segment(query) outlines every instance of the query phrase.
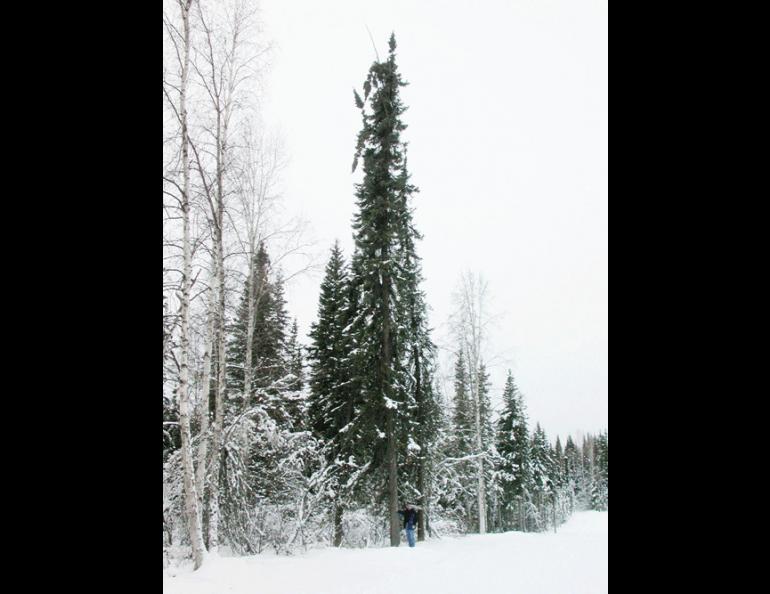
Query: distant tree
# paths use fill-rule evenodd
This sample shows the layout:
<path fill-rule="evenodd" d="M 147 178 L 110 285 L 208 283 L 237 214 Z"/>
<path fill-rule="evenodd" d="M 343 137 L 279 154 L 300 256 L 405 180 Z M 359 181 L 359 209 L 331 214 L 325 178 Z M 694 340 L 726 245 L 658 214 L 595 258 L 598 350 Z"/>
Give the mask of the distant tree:
<path fill-rule="evenodd" d="M 601 511 L 607 510 L 608 506 L 608 433 L 605 431 L 597 436 L 594 442 L 594 455 L 595 459 L 594 472 L 594 488 L 592 494 L 592 508 Z"/>
<path fill-rule="evenodd" d="M 564 454 L 559 435 L 557 436 L 555 446 L 553 451 L 554 469 L 553 477 L 555 485 L 560 488 L 564 485 Z"/>
<path fill-rule="evenodd" d="M 497 423 L 496 447 L 500 457 L 499 473 L 502 491 L 503 529 L 524 528 L 519 522 L 520 514 L 519 505 L 531 487 L 532 477 L 529 436 L 527 425 L 527 418 L 522 396 L 517 387 L 512 374 L 509 369 L 503 394 L 503 408 Z"/>
<path fill-rule="evenodd" d="M 564 451 L 565 465 L 565 480 L 567 484 L 570 501 L 571 511 L 574 511 L 576 505 L 578 505 L 578 497 L 581 495 L 580 490 L 582 483 L 582 461 L 580 453 L 571 435 L 569 435 L 566 442 Z"/>
<path fill-rule="evenodd" d="M 545 432 L 537 422 L 531 442 L 532 491 L 534 498 L 534 503 L 538 510 L 537 527 L 542 530 L 546 523 L 542 518 L 547 503 L 554 492 L 551 477 L 552 471 L 554 466 L 549 443 Z"/>
<path fill-rule="evenodd" d="M 455 363 L 453 404 L 448 443 L 448 452 L 451 463 L 447 466 L 451 479 L 447 493 L 446 505 L 461 518 L 467 529 L 472 521 L 472 515 L 474 506 L 476 482 L 476 465 L 473 459 L 475 448 L 475 417 L 469 391 L 469 374 L 462 347 L 457 352 Z"/>
<path fill-rule="evenodd" d="M 477 483 L 476 487 L 478 528 L 480 534 L 487 533 L 487 522 L 488 492 L 487 481 L 491 467 L 491 452 L 486 449 L 485 444 L 486 423 L 482 416 L 485 408 L 484 400 L 483 353 L 486 337 L 486 329 L 490 321 L 486 312 L 487 298 L 487 284 L 480 276 L 467 272 L 462 275 L 455 297 L 455 310 L 453 316 L 453 330 L 464 352 L 464 356 L 468 363 L 469 375 L 468 385 L 474 420 L 474 460 Z"/>

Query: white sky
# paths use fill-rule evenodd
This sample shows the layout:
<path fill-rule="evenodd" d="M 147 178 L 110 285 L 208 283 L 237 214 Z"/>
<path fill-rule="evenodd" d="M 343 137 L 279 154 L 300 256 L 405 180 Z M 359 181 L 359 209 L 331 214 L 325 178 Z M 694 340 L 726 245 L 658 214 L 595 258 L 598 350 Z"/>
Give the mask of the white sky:
<path fill-rule="evenodd" d="M 608 426 L 607 142 L 607 1 L 569 0 L 481 0 L 471 1 L 391 0 L 261 0 L 265 32 L 276 45 L 267 79 L 266 122 L 281 129 L 290 158 L 283 185 L 287 208 L 309 220 L 324 263 L 333 240 L 338 237 L 348 258 L 352 250 L 353 184 L 361 178 L 350 171 L 360 116 L 354 105 L 352 88 L 360 89 L 375 54 L 365 26 L 369 26 L 381 58 L 387 54 L 387 37 L 395 30 L 399 68 L 410 86 L 403 89 L 411 179 L 421 190 L 414 201 L 416 224 L 425 236 L 420 245 L 435 341 L 448 347 L 446 321 L 451 309 L 451 294 L 464 268 L 480 272 L 489 283 L 492 310 L 501 316 L 490 339 L 489 353 L 493 398 L 498 400 L 509 366 L 527 402 L 531 425 L 539 420 L 550 437 L 598 431 Z M 303 333 L 315 318 L 321 274 L 295 280 L 287 289 L 290 313 L 297 316 Z"/>

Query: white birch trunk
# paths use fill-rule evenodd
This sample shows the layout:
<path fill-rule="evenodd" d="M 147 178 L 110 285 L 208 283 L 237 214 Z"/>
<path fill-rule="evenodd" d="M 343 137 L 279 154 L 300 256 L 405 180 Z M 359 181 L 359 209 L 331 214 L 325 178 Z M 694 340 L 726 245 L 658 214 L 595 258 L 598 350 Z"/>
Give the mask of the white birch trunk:
<path fill-rule="evenodd" d="M 209 551 L 218 551 L 219 541 L 220 503 L 220 470 L 223 451 L 224 426 L 224 406 L 226 398 L 226 336 L 224 236 L 226 180 L 225 176 L 230 149 L 228 131 L 233 113 L 239 109 L 238 86 L 246 80 L 245 69 L 250 58 L 241 54 L 242 45 L 247 42 L 243 37 L 254 13 L 247 4 L 236 3 L 233 12 L 226 11 L 225 17 L 227 21 L 224 38 L 208 25 L 209 17 L 216 18 L 213 14 L 205 16 L 200 4 L 200 21 L 205 39 L 204 49 L 200 55 L 205 67 L 197 69 L 201 83 L 211 103 L 216 122 L 209 131 L 215 143 L 214 156 L 215 160 L 214 183 L 210 184 L 205 180 L 204 167 L 197 153 L 196 157 L 211 212 L 212 234 L 213 239 L 212 252 L 215 263 L 216 324 L 215 343 L 218 364 L 215 387 L 214 417 L 211 429 L 209 479 Z"/>
<path fill-rule="evenodd" d="M 182 158 L 183 180 L 182 212 L 183 224 L 183 271 L 181 305 L 181 335 L 180 339 L 181 357 L 179 384 L 180 414 L 180 425 L 182 448 L 183 481 L 185 497 L 185 511 L 192 548 L 194 566 L 196 570 L 202 565 L 205 548 L 203 541 L 195 482 L 190 423 L 189 372 L 189 336 L 190 314 L 189 310 L 192 269 L 192 255 L 190 233 L 189 167 L 190 163 L 186 97 L 190 59 L 189 60 L 190 38 L 189 11 L 193 0 L 180 0 L 183 21 L 184 55 L 182 67 L 180 93 L 180 114 L 182 133 Z"/>
<path fill-rule="evenodd" d="M 209 551 L 218 552 L 219 540 L 219 528 L 220 508 L 219 503 L 220 481 L 220 464 L 222 455 L 223 437 L 224 406 L 226 382 L 225 282 L 223 233 L 224 219 L 224 165 L 227 128 L 227 117 L 222 123 L 222 112 L 217 105 L 216 141 L 217 145 L 216 172 L 216 215 L 214 239 L 214 251 L 216 259 L 217 311 L 217 335 L 217 381 L 215 401 L 215 414 L 212 435 L 212 453 L 209 528 Z"/>
<path fill-rule="evenodd" d="M 218 551 L 219 539 L 219 526 L 220 508 L 219 503 L 220 481 L 220 464 L 222 455 L 225 387 L 225 370 L 226 366 L 225 355 L 225 327 L 224 262 L 221 232 L 215 233 L 215 249 L 217 265 L 216 283 L 217 303 L 217 328 L 216 337 L 217 359 L 217 377 L 215 395 L 215 410 L 212 431 L 212 445 L 210 471 L 209 524 L 209 551 L 214 552 Z"/>
<path fill-rule="evenodd" d="M 199 511 L 202 517 L 205 500 L 206 472 L 208 465 L 208 443 L 210 438 L 209 431 L 210 386 L 211 374 L 211 353 L 214 342 L 214 295 L 213 290 L 209 288 L 209 301 L 207 317 L 207 330 L 203 363 L 202 393 L 200 399 L 198 413 L 200 432 L 200 438 L 198 452 L 198 464 L 196 470 L 196 484 L 199 506 Z"/>

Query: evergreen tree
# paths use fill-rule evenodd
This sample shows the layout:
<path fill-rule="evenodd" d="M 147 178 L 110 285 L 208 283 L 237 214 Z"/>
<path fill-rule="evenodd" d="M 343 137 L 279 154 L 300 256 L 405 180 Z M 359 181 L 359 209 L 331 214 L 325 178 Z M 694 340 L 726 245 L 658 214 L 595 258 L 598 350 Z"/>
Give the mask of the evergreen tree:
<path fill-rule="evenodd" d="M 605 481 L 608 479 L 608 431 L 603 432 L 599 435 L 596 441 L 596 465 L 599 477 Z"/>
<path fill-rule="evenodd" d="M 228 326 L 227 373 L 229 397 L 226 402 L 225 418 L 226 434 L 220 468 L 222 531 L 232 545 L 239 551 L 254 552 L 253 538 L 257 507 L 265 505 L 289 506 L 296 495 L 297 481 L 296 473 L 287 472 L 291 465 L 288 461 L 300 455 L 297 445 L 305 441 L 298 433 L 305 425 L 305 405 L 301 388 L 301 359 L 295 326 L 290 330 L 281 274 L 272 270 L 266 247 L 262 242 L 255 257 L 252 282 L 254 287 L 254 328 L 251 347 L 252 377 L 250 394 L 244 394 L 248 318 L 249 310 L 247 280 L 235 317 Z M 301 449 L 303 457 L 307 449 Z M 217 364 L 215 351 L 213 361 Z"/>
<path fill-rule="evenodd" d="M 478 453 L 486 486 L 485 492 L 486 526 L 493 526 L 497 509 L 495 477 L 495 467 L 496 452 L 494 444 L 495 434 L 491 418 L 492 412 L 489 390 L 490 386 L 489 374 L 482 360 L 477 372 L 478 376 L 478 389 L 479 417 L 481 440 L 481 448 Z"/>
<path fill-rule="evenodd" d="M 302 351 L 302 347 L 299 343 L 298 338 L 298 325 L 296 317 L 292 325 L 287 345 L 287 353 L 289 360 L 289 370 L 293 378 L 292 383 L 292 387 L 296 390 L 302 392 L 305 383 L 304 376 L 304 368 Z"/>
<path fill-rule="evenodd" d="M 346 301 L 347 279 L 344 260 L 338 243 L 335 243 L 325 270 L 325 276 L 321 285 L 317 321 L 312 324 L 310 333 L 311 343 L 308 356 L 311 370 L 309 382 L 310 391 L 309 402 L 309 423 L 315 433 L 326 440 L 332 440 L 352 419 L 351 399 L 346 397 L 344 386 L 349 380 L 347 364 L 349 341 L 345 332 L 347 307 Z"/>
<path fill-rule="evenodd" d="M 271 306 L 271 288 L 269 280 L 270 261 L 263 242 L 255 256 L 254 273 L 254 293 L 256 297 L 253 341 L 252 348 L 252 370 L 262 370 L 274 356 L 273 332 L 268 323 L 269 313 Z M 227 352 L 227 387 L 231 402 L 239 410 L 252 406 L 254 402 L 254 393 L 258 384 L 257 380 L 252 383 L 252 394 L 243 396 L 244 369 L 246 356 L 248 305 L 248 280 L 247 278 L 235 318 L 228 328 L 230 337 Z M 264 386 L 264 379 L 259 383 Z"/>
<path fill-rule="evenodd" d="M 287 426 L 301 427 L 302 405 L 298 384 L 292 378 L 297 362 L 288 339 L 289 333 L 289 324 L 282 278 L 279 271 L 274 280 L 270 279 L 270 260 L 263 242 L 255 256 L 254 277 L 255 290 L 254 329 L 252 344 L 252 367 L 253 377 L 250 395 L 243 396 L 244 368 L 246 358 L 248 303 L 248 283 L 246 283 L 235 318 L 228 327 L 230 335 L 227 352 L 227 374 L 229 398 L 227 414 L 231 417 L 255 406 L 262 406 L 275 421 Z"/>
<path fill-rule="evenodd" d="M 553 453 L 554 461 L 554 473 L 553 477 L 555 486 L 561 488 L 564 484 L 564 454 L 559 435 L 557 438 Z"/>
<path fill-rule="evenodd" d="M 543 519 L 546 505 L 554 494 L 551 477 L 553 466 L 550 446 L 545 433 L 538 422 L 531 440 L 531 457 L 532 481 L 534 502 L 538 512 L 536 523 L 538 529 L 544 529 L 547 523 L 547 519 Z"/>
<path fill-rule="evenodd" d="M 579 451 L 571 436 L 569 434 L 564 451 L 565 473 L 565 480 L 570 501 L 570 511 L 574 511 L 580 495 L 580 486 L 582 482 L 582 463 Z"/>
<path fill-rule="evenodd" d="M 361 403 L 355 388 L 353 363 L 351 353 L 354 347 L 348 328 L 352 311 L 349 302 L 351 290 L 347 270 L 339 243 L 335 241 L 325 272 L 320 294 L 317 321 L 311 325 L 309 354 L 310 368 L 309 421 L 311 430 L 326 443 L 325 450 L 328 462 L 335 465 L 337 486 L 334 499 L 334 532 L 333 541 L 336 547 L 342 543 L 342 513 L 344 500 L 341 486 L 346 484 L 357 467 L 356 459 L 363 461 L 360 441 L 352 422 Z"/>
<path fill-rule="evenodd" d="M 405 441 L 404 432 L 408 425 L 408 414 L 415 406 L 414 393 L 410 392 L 407 368 L 407 345 L 403 329 L 409 326 L 407 301 L 413 287 L 405 271 L 403 238 L 412 232 L 405 228 L 407 218 L 403 208 L 415 188 L 409 185 L 404 166 L 404 146 L 400 134 L 407 126 L 400 120 L 405 109 L 398 92 L 405 84 L 398 71 L 395 59 L 396 40 L 392 34 L 389 44 L 390 50 L 387 60 L 373 63 L 364 84 L 364 100 L 354 91 L 356 104 L 362 113 L 363 127 L 358 136 L 353 169 L 363 160 L 363 182 L 356 185 L 357 211 L 354 218 L 355 250 L 352 269 L 359 299 L 352 329 L 357 338 L 356 363 L 363 400 L 357 420 L 357 429 L 370 445 L 373 470 L 382 470 L 386 476 L 391 546 L 399 546 L 400 530 L 398 515 L 398 470 L 399 448 Z M 370 110 L 364 109 L 367 99 Z"/>
<path fill-rule="evenodd" d="M 339 243 L 335 242 L 326 268 L 319 301 L 317 321 L 312 324 L 310 333 L 311 343 L 307 353 L 310 365 L 309 423 L 313 431 L 328 444 L 333 444 L 327 450 L 331 460 L 337 459 L 342 451 L 350 453 L 355 450 L 349 446 L 354 434 L 348 430 L 354 416 L 355 393 L 351 385 L 352 374 L 350 353 L 352 349 L 352 340 L 348 330 L 350 310 L 348 300 L 349 289 L 348 274 Z"/>
<path fill-rule="evenodd" d="M 495 435 L 491 418 L 492 412 L 489 392 L 490 384 L 489 374 L 483 361 L 478 369 L 479 385 L 479 414 L 481 426 L 482 448 L 482 452 L 488 451 L 494 442 Z"/>
<path fill-rule="evenodd" d="M 297 335 L 297 321 L 293 320 L 291 330 L 289 326 L 289 318 L 286 311 L 282 278 L 279 273 L 276 283 L 275 302 L 276 328 L 283 329 L 279 335 L 281 352 L 277 359 L 273 382 L 268 391 L 273 402 L 272 410 L 281 411 L 277 417 L 294 431 L 301 431 L 305 429 L 307 424 L 307 404 L 302 388 L 302 357 Z"/>
<path fill-rule="evenodd" d="M 459 348 L 456 355 L 452 413 L 450 427 L 450 437 L 448 441 L 448 453 L 453 462 L 448 467 L 450 472 L 447 483 L 445 507 L 451 510 L 468 532 L 473 517 L 475 485 L 475 466 L 472 457 L 475 447 L 475 418 L 469 392 L 469 383 L 470 379 L 462 348 Z"/>
<path fill-rule="evenodd" d="M 521 522 L 521 503 L 526 496 L 531 482 L 530 448 L 526 414 L 522 396 L 515 384 L 511 371 L 509 369 L 503 394 L 503 409 L 497 423 L 496 447 L 500 458 L 498 472 L 502 494 L 503 529 L 524 528 Z"/>
<path fill-rule="evenodd" d="M 594 442 L 594 455 L 595 459 L 594 468 L 594 490 L 592 493 L 592 509 L 603 511 L 607 510 L 608 506 L 608 433 L 600 433 Z"/>
<path fill-rule="evenodd" d="M 592 498 L 594 490 L 595 479 L 594 472 L 594 438 L 592 434 L 587 434 L 583 437 L 581 449 L 581 456 L 582 470 L 580 478 L 580 500 L 581 506 L 585 509 L 592 509 Z"/>
<path fill-rule="evenodd" d="M 290 329 L 289 324 L 289 318 L 286 306 L 284 283 L 282 272 L 278 270 L 270 287 L 266 323 L 267 339 L 264 344 L 265 350 L 263 367 L 263 385 L 275 393 L 292 385 L 291 372 L 293 353 L 290 352 L 288 341 Z"/>
<path fill-rule="evenodd" d="M 473 448 L 473 419 L 472 404 L 469 398 L 468 384 L 469 380 L 462 349 L 458 349 L 455 365 L 454 396 L 452 423 L 454 440 L 452 454 L 456 457 L 462 457 L 472 454 Z"/>
<path fill-rule="evenodd" d="M 533 478 L 533 486 L 536 492 L 545 492 L 548 487 L 550 465 L 549 445 L 544 431 L 538 422 L 532 436 L 531 447 L 532 474 Z"/>

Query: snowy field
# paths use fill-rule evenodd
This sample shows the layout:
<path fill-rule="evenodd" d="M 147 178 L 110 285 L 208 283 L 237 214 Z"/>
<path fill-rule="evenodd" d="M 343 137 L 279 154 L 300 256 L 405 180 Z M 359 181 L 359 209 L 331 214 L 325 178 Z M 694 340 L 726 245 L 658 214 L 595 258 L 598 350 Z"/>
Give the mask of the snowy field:
<path fill-rule="evenodd" d="M 165 594 L 498 594 L 600 594 L 608 592 L 608 512 L 582 512 L 576 514 L 555 533 L 511 533 L 445 538 L 417 544 L 416 548 L 410 549 L 404 544 L 398 548 L 362 549 L 323 549 L 292 557 L 280 557 L 268 554 L 239 558 L 209 557 L 199 571 L 194 573 L 187 567 L 164 570 L 163 589 Z"/>

